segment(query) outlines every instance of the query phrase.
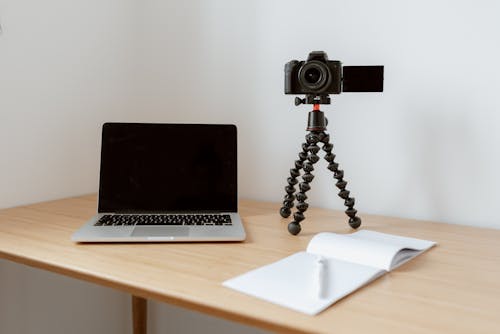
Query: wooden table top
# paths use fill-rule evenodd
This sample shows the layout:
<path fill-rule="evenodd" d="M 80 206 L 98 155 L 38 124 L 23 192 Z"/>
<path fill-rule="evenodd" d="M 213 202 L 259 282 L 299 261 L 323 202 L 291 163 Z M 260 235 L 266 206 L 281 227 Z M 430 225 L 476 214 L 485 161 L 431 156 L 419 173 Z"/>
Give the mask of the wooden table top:
<path fill-rule="evenodd" d="M 84 244 L 76 244 L 70 241 L 70 235 L 96 212 L 96 195 L 89 195 L 0 210 L 0 257 L 5 259 L 118 289 L 142 297 L 164 302 L 278 332 L 359 333 L 495 333 L 500 332 L 500 230 L 495 230 L 362 214 L 363 222 L 362 228 L 430 240 L 438 242 L 438 246 L 382 277 L 337 303 L 317 316 L 304 315 L 237 292 L 222 286 L 223 281 L 305 249 L 312 236 L 321 231 L 347 233 L 351 231 L 342 212 L 313 208 L 308 209 L 300 236 L 291 236 L 286 229 L 288 221 L 278 216 L 279 204 L 246 200 L 240 201 L 240 211 L 247 233 L 247 240 L 242 243 Z"/>

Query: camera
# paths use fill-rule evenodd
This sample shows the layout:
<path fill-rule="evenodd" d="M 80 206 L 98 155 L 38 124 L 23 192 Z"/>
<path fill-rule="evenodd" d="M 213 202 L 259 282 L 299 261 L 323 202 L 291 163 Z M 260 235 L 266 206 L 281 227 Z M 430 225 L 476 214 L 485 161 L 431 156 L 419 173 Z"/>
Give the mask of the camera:
<path fill-rule="evenodd" d="M 292 60 L 285 64 L 285 94 L 293 94 L 297 95 L 302 94 L 317 96 L 326 96 L 329 94 L 339 94 L 342 92 L 383 92 L 383 66 L 342 66 L 341 62 L 337 60 L 329 60 L 325 51 L 312 51 L 309 55 L 306 61 Z"/>

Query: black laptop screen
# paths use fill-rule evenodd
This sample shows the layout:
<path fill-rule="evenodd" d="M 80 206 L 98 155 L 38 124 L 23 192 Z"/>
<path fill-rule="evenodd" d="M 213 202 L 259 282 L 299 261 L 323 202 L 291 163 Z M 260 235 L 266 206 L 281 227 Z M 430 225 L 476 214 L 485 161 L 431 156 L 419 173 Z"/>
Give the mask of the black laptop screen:
<path fill-rule="evenodd" d="M 237 142 L 236 127 L 231 125 L 168 124 L 106 123 L 103 127 L 98 212 L 144 212 L 153 211 L 162 212 L 173 211 L 177 212 L 196 211 L 220 211 L 237 212 Z"/>

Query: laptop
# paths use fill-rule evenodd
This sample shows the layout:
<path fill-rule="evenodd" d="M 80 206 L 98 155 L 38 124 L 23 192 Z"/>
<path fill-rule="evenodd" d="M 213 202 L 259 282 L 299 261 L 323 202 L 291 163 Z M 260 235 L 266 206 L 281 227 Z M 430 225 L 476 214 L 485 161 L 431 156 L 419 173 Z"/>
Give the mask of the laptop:
<path fill-rule="evenodd" d="M 102 142 L 97 215 L 72 235 L 72 240 L 76 242 L 180 242 L 203 241 L 241 241 L 245 239 L 245 232 L 237 208 L 237 130 L 235 125 L 203 124 L 156 124 L 134 123 L 104 123 L 102 130 Z"/>

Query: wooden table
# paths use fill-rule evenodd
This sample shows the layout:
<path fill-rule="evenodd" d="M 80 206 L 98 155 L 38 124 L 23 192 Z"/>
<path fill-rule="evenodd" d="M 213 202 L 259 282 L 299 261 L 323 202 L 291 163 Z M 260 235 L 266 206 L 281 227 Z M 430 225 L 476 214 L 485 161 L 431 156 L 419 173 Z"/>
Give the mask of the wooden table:
<path fill-rule="evenodd" d="M 9 260 L 128 292 L 133 296 L 134 322 L 135 333 L 146 333 L 146 299 L 152 299 L 277 332 L 298 333 L 500 333 L 500 231 L 379 216 L 363 215 L 363 228 L 436 241 L 439 245 L 415 259 L 342 300 L 318 316 L 308 316 L 239 293 L 221 286 L 223 281 L 257 267 L 267 264 L 304 249 L 312 236 L 321 231 L 344 233 L 351 231 L 342 212 L 310 208 L 300 236 L 290 236 L 285 228 L 288 222 L 278 215 L 279 204 L 244 200 L 240 201 L 240 210 L 248 235 L 245 243 L 115 244 L 76 244 L 70 241 L 70 235 L 95 213 L 96 195 L 90 195 L 0 210 L 0 257 Z"/>

